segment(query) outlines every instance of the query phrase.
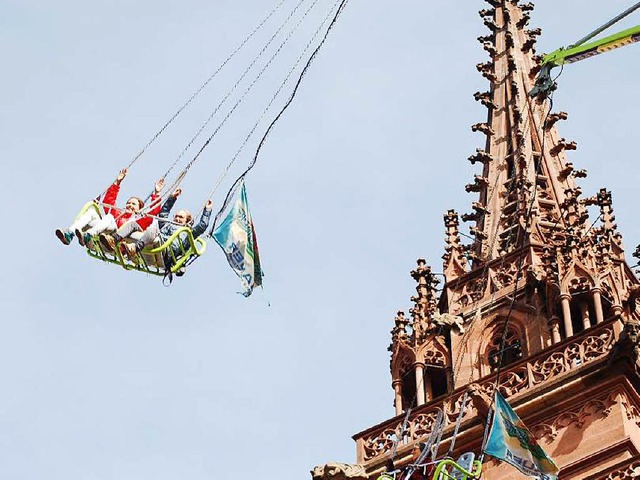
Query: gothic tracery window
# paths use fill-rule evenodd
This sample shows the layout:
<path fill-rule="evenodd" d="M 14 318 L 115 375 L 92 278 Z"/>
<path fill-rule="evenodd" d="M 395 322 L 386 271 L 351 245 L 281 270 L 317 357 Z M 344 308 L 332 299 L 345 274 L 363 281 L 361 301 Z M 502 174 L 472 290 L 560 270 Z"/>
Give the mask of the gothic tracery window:
<path fill-rule="evenodd" d="M 511 326 L 507 326 L 506 334 L 502 351 L 502 367 L 520 360 L 523 356 L 522 340 L 517 330 Z M 497 370 L 501 357 L 500 352 L 503 340 L 503 332 L 501 328 L 496 330 L 488 345 L 487 354 L 487 360 L 492 372 Z"/>

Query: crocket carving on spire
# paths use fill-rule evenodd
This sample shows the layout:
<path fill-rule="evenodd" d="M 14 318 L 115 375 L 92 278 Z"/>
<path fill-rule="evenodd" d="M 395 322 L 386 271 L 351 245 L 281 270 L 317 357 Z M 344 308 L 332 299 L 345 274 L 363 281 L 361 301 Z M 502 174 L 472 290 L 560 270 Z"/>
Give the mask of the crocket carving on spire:
<path fill-rule="evenodd" d="M 401 468 L 416 463 L 409 451 L 421 451 L 424 442 L 436 432 L 449 442 L 451 456 L 455 437 L 460 435 L 457 447 L 461 453 L 480 444 L 482 437 L 481 423 L 488 413 L 495 387 L 518 403 L 521 411 L 534 421 L 555 420 L 583 412 L 599 410 L 606 396 L 606 410 L 618 402 L 628 413 L 606 421 L 625 426 L 619 430 L 624 442 L 629 439 L 626 425 L 633 425 L 630 406 L 637 411 L 637 395 L 622 398 L 628 385 L 636 392 L 640 370 L 638 339 L 640 335 L 640 282 L 625 261 L 620 234 L 616 227 L 610 192 L 605 189 L 584 197 L 577 180 L 587 174 L 567 161 L 567 152 L 575 149 L 575 143 L 560 136 L 555 125 L 568 114 L 549 112 L 549 101 L 530 95 L 541 60 L 535 49 L 540 29 L 528 26 L 533 5 L 515 0 L 486 0 L 491 7 L 479 12 L 489 34 L 477 38 L 490 59 L 476 64 L 479 71 L 489 82 L 488 90 L 474 93 L 474 99 L 486 108 L 487 118 L 474 123 L 471 129 L 484 135 L 485 143 L 468 158 L 479 169 L 466 190 L 472 193 L 471 210 L 459 216 L 453 209 L 445 214 L 444 286 L 440 292 L 432 269 L 420 258 L 411 275 L 417 283 L 410 316 L 398 311 L 391 334 L 391 385 L 394 391 L 395 417 L 354 436 L 369 478 L 376 478 L 390 459 L 395 462 L 388 471 L 407 471 Z M 617 461 L 619 438 L 606 449 L 613 456 L 591 449 L 603 437 L 597 426 L 581 428 L 577 443 L 586 438 L 587 463 L 568 463 L 567 474 L 592 470 L 595 460 L 607 469 Z M 462 244 L 459 220 L 470 222 L 471 244 Z M 508 473 L 486 469 L 487 478 L 512 478 Z M 633 383 L 629 374 L 629 358 L 635 367 Z M 608 355 L 616 364 L 610 369 L 604 361 Z M 588 215 L 599 207 L 599 216 L 593 221 Z M 538 432 L 553 428 L 540 422 Z M 437 418 L 445 419 L 445 429 Z"/>
<path fill-rule="evenodd" d="M 454 210 L 450 210 L 444 215 L 444 219 L 446 230 L 446 234 L 445 243 L 446 241 L 445 254 L 443 255 L 444 265 L 444 274 L 446 278 L 452 278 L 461 276 L 468 270 L 465 256 L 464 247 L 461 243 L 459 231 L 459 222 L 458 215 Z M 478 204 L 478 209 L 484 208 Z"/>
<path fill-rule="evenodd" d="M 417 283 L 416 289 L 417 295 L 411 298 L 415 306 L 410 310 L 413 320 L 413 326 L 415 341 L 419 344 L 425 342 L 428 332 L 432 326 L 432 320 L 437 308 L 436 295 L 436 287 L 439 282 L 432 273 L 430 268 L 426 263 L 424 259 L 417 259 L 417 268 L 411 272 L 411 275 Z"/>
<path fill-rule="evenodd" d="M 628 267 L 623 268 L 624 258 L 620 234 L 616 230 L 610 199 L 605 190 L 592 197 L 584 198 L 576 180 L 587 175 L 567 160 L 567 152 L 576 150 L 576 143 L 559 135 L 556 128 L 558 122 L 568 118 L 567 112 L 550 112 L 550 101 L 529 96 L 542 58 L 536 52 L 536 41 L 543 31 L 529 24 L 533 5 L 512 0 L 486 0 L 490 7 L 478 12 L 489 32 L 477 39 L 490 58 L 477 64 L 477 69 L 489 82 L 489 90 L 476 92 L 473 98 L 486 108 L 486 119 L 477 121 L 471 128 L 487 139 L 468 160 L 481 168 L 464 190 L 479 197 L 472 203 L 474 211 L 461 215 L 463 221 L 470 222 L 471 245 L 461 245 L 457 214 L 451 211 L 445 215 L 446 245 L 444 258 L 445 289 L 440 302 L 440 311 L 459 315 L 484 302 L 495 301 L 495 293 L 507 285 L 504 281 L 517 264 L 524 271 L 541 272 L 541 281 L 551 282 L 549 287 L 557 297 L 559 287 L 572 283 L 572 278 L 587 275 L 594 289 L 605 283 L 611 303 L 626 296 L 625 282 L 636 284 Z M 600 206 L 600 223 L 589 221 L 588 205 Z"/>
<path fill-rule="evenodd" d="M 481 38 L 484 48 L 491 55 L 488 62 L 478 64 L 477 68 L 490 82 L 490 90 L 484 94 L 478 92 L 473 96 L 488 109 L 487 120 L 473 125 L 471 129 L 484 133 L 487 137 L 485 147 L 469 159 L 474 162 L 488 157 L 494 161 L 484 161 L 482 173 L 475 177 L 474 183 L 467 185 L 466 191 L 479 193 L 479 202 L 486 213 L 475 217 L 476 225 L 472 231 L 476 239 L 473 248 L 476 260 L 475 267 L 512 251 L 524 244 L 528 222 L 522 222 L 534 211 L 557 228 L 564 227 L 560 203 L 564 202 L 564 189 L 576 188 L 572 178 L 557 179 L 558 173 L 565 168 L 565 150 L 575 148 L 575 143 L 559 139 L 554 127 L 554 122 L 564 117 L 560 113 L 548 120 L 548 105 L 537 103 L 527 95 L 533 86 L 531 71 L 537 67 L 538 59 L 534 56 L 536 40 L 541 33 L 539 28 L 523 29 L 529 21 L 529 13 L 533 7 L 529 4 L 518 6 L 516 2 L 489 2 L 495 8 L 482 10 L 480 14 L 490 29 L 490 35 Z M 539 235 L 547 235 L 544 226 L 539 228 Z M 538 205 L 538 197 L 542 198 L 543 205 Z M 519 244 L 514 243 L 519 238 Z"/>

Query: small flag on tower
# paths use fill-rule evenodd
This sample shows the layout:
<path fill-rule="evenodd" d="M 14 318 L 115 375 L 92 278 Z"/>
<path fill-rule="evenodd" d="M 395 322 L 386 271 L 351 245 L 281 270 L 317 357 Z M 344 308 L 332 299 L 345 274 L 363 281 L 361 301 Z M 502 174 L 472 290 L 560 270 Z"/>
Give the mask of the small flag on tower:
<path fill-rule="evenodd" d="M 496 389 L 494 400 L 494 413 L 488 441 L 484 451 L 495 458 L 506 462 L 514 466 L 523 474 L 543 480 L 557 480 L 559 469 L 553 461 L 540 446 L 521 420 L 498 391 Z"/>
<path fill-rule="evenodd" d="M 254 288 L 262 285 L 262 272 L 260 264 L 258 248 L 254 227 L 248 205 L 245 185 L 242 181 L 240 195 L 227 215 L 213 233 L 213 237 L 223 250 L 231 267 L 240 278 L 244 289 L 243 295 L 247 297 L 251 294 Z"/>

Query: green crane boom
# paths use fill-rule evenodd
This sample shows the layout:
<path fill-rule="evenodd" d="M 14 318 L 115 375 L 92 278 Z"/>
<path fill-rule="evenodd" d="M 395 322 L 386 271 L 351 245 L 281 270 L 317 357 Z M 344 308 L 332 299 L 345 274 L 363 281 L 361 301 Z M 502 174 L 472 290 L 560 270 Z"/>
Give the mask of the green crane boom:
<path fill-rule="evenodd" d="M 551 70 L 555 67 L 576 62 L 621 47 L 640 41 L 640 25 L 633 27 L 595 41 L 585 43 L 606 28 L 633 11 L 640 8 L 640 4 L 636 4 L 625 12 L 594 32 L 575 44 L 568 47 L 562 47 L 544 56 L 541 64 L 541 68 L 536 80 L 534 88 L 530 91 L 530 96 L 546 98 L 551 91 L 555 90 L 556 86 L 554 81 L 551 77 Z"/>
<path fill-rule="evenodd" d="M 565 48 L 561 48 L 545 56 L 542 62 L 543 66 L 549 64 L 553 66 L 559 66 L 568 63 L 572 63 L 633 43 L 640 41 L 640 25 L 628 29 L 596 41 L 573 47 Z"/>

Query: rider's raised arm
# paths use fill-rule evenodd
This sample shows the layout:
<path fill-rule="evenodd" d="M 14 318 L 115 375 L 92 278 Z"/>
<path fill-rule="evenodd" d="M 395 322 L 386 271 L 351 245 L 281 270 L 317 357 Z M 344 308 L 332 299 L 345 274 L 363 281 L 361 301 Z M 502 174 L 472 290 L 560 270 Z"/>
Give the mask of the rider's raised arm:
<path fill-rule="evenodd" d="M 162 206 L 162 207 L 158 216 L 160 217 L 159 224 L 161 228 L 165 222 L 162 220 L 168 218 L 169 214 L 175 203 L 178 197 L 182 194 L 182 189 L 178 188 L 169 196 Z"/>
<path fill-rule="evenodd" d="M 200 220 L 196 226 L 192 230 L 193 237 L 196 238 L 204 233 L 208 227 L 210 220 L 212 210 L 213 206 L 213 201 L 209 200 L 206 205 L 201 215 Z"/>
<path fill-rule="evenodd" d="M 111 213 L 115 216 L 116 209 L 113 207 L 115 207 L 120 189 L 120 184 L 126 175 L 126 169 L 123 169 L 119 174 L 115 180 L 108 188 L 105 193 L 103 200 L 104 205 L 104 210 L 107 214 Z"/>

